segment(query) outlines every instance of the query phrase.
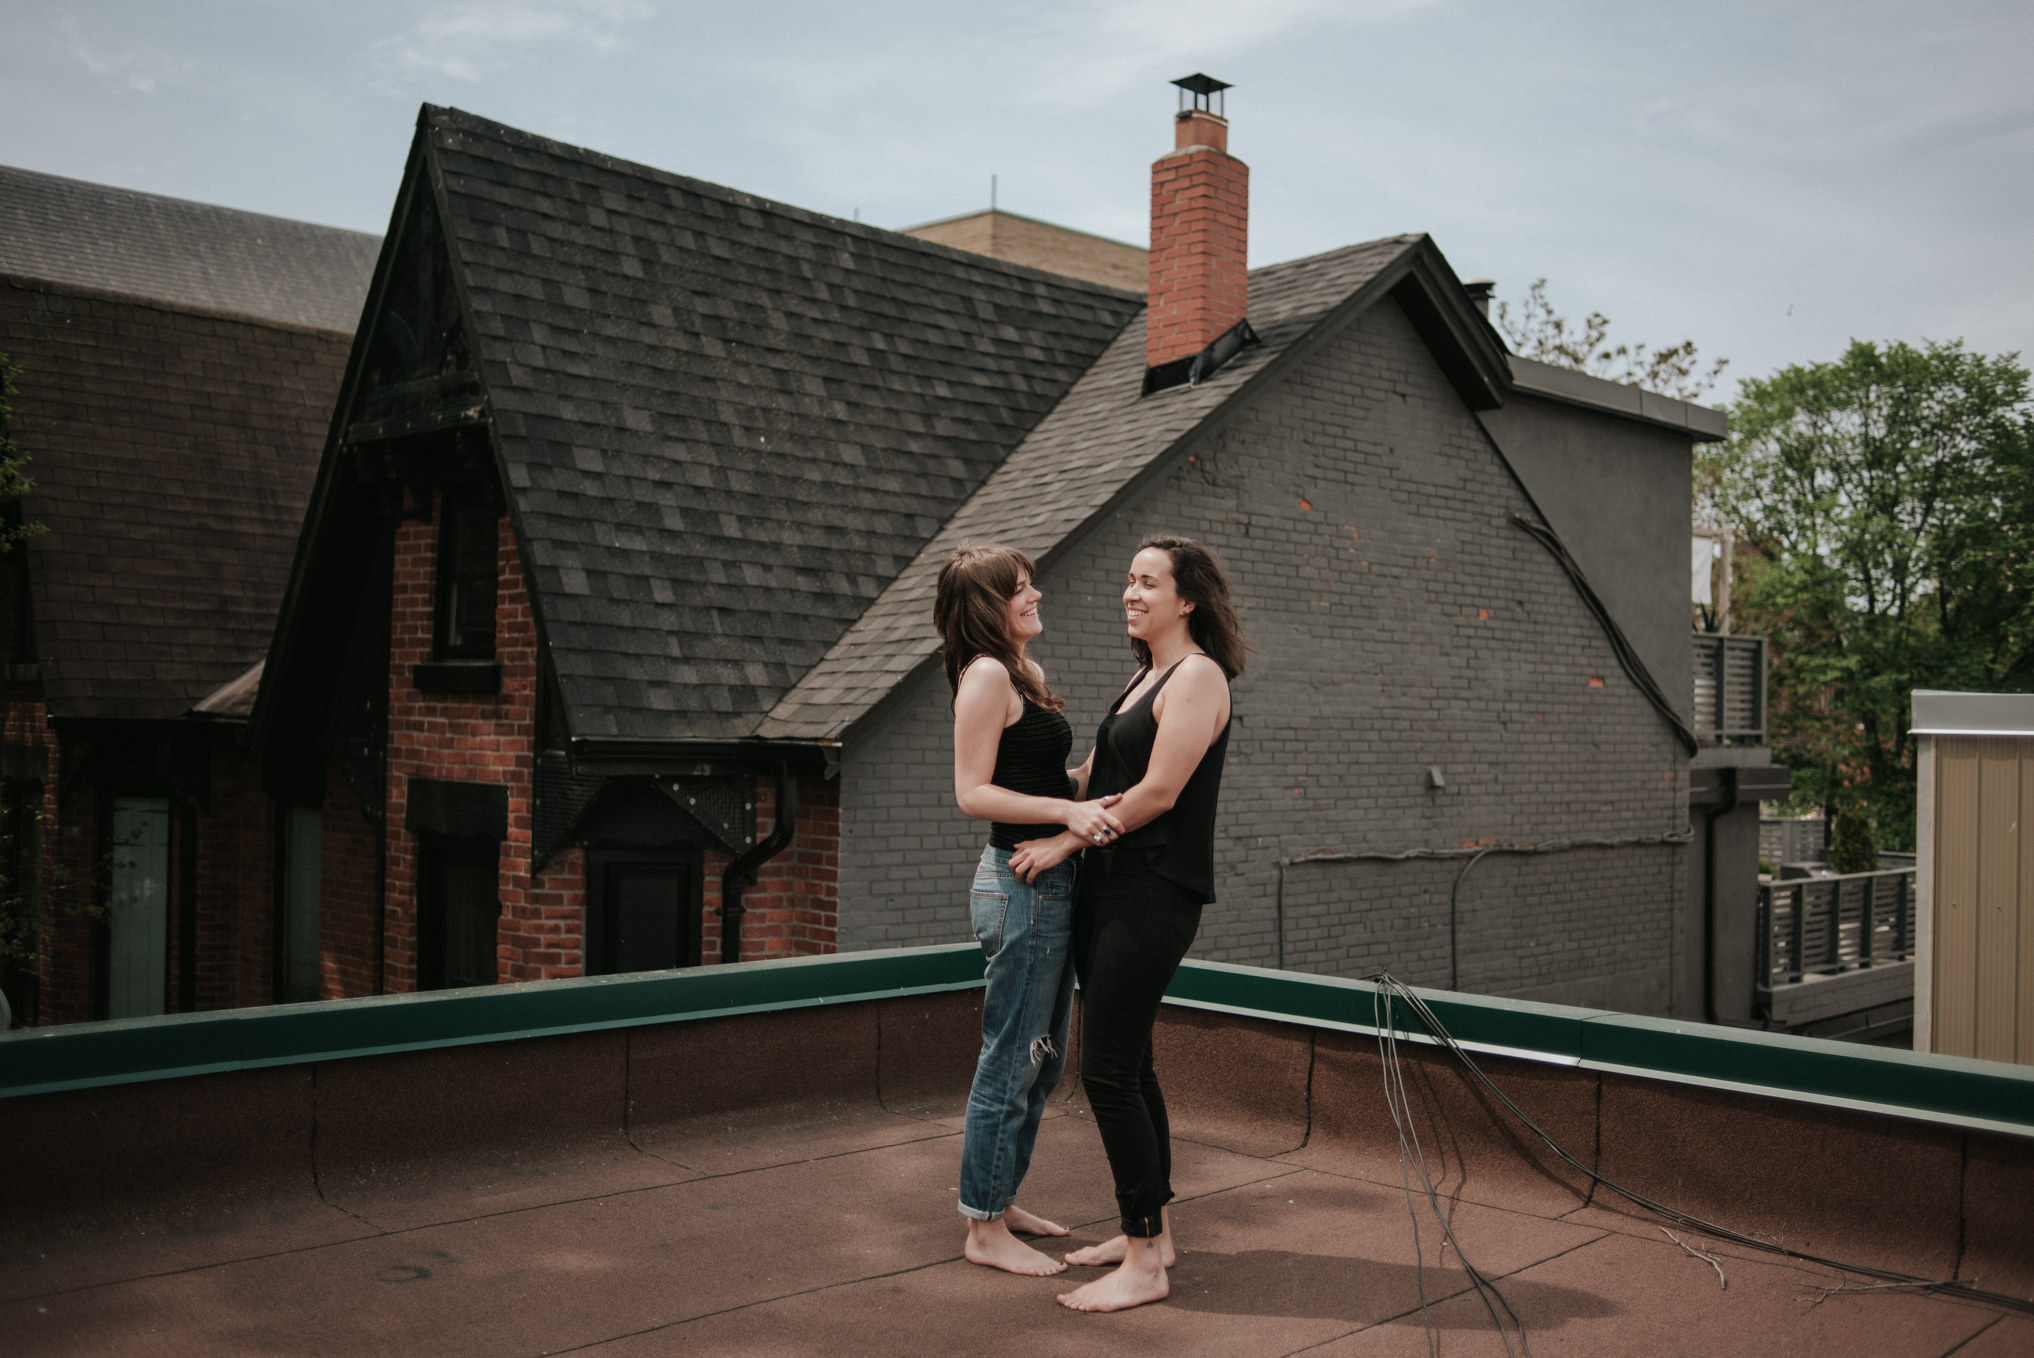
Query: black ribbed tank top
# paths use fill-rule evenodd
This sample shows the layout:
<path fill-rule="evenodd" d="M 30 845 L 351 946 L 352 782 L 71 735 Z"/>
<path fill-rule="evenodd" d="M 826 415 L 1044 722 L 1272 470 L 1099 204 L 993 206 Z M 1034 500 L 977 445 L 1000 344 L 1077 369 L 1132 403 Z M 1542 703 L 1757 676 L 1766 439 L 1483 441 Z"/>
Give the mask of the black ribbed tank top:
<path fill-rule="evenodd" d="M 1182 789 L 1173 807 L 1147 824 L 1119 838 L 1113 852 L 1142 852 L 1152 872 L 1195 893 L 1203 904 L 1213 902 L 1214 866 L 1213 841 L 1214 823 L 1230 725 L 1225 723 Z M 1153 710 L 1157 695 L 1179 666 L 1174 665 L 1128 710 L 1118 711 L 1136 681 L 1119 696 L 1098 730 L 1088 796 L 1097 797 L 1126 791 L 1145 777 L 1159 726 Z"/>
<path fill-rule="evenodd" d="M 1070 725 L 1062 713 L 1044 709 L 1025 697 L 1020 718 L 1002 730 L 991 780 L 993 785 L 1027 795 L 1066 798 L 1070 793 L 1066 764 L 1072 741 Z M 992 821 L 990 844 L 1009 851 L 1024 841 L 1055 836 L 1064 828 L 1057 824 L 1020 825 Z"/>

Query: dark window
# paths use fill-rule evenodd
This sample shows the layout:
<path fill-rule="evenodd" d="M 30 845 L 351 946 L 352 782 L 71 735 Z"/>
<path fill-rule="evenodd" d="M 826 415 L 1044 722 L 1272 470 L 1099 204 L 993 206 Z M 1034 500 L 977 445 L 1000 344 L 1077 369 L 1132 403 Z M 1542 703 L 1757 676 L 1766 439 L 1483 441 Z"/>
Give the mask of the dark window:
<path fill-rule="evenodd" d="M 425 990 L 492 985 L 498 980 L 497 939 L 500 904 L 497 888 L 499 846 L 490 840 L 440 837 L 419 835 L 419 871 L 417 887 L 419 988 Z"/>
<path fill-rule="evenodd" d="M 444 498 L 437 566 L 435 660 L 494 658 L 498 528 L 499 510 L 482 500 L 464 499 L 448 493 Z"/>
<path fill-rule="evenodd" d="M 285 805 L 278 814 L 278 890 L 275 917 L 273 992 L 277 1003 L 317 1000 L 322 990 L 321 930 L 323 838 L 321 809 L 315 806 Z"/>
<path fill-rule="evenodd" d="M 700 896 L 702 861 L 700 854 L 661 852 L 597 852 L 589 856 L 589 899 L 585 938 L 586 974 L 612 974 L 699 965 L 701 950 Z"/>

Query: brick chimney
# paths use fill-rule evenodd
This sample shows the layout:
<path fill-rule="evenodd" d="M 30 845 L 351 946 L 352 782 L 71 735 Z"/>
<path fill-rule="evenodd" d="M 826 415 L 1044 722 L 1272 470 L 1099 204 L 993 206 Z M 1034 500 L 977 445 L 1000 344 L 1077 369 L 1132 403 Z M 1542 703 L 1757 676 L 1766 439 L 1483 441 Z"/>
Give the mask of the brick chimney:
<path fill-rule="evenodd" d="M 1152 182 L 1147 333 L 1147 369 L 1192 359 L 1245 320 L 1247 308 L 1248 165 L 1227 154 L 1228 120 L 1211 105 L 1227 84 L 1199 73 L 1174 82 L 1193 103 L 1177 112 L 1174 151 L 1153 163 Z"/>

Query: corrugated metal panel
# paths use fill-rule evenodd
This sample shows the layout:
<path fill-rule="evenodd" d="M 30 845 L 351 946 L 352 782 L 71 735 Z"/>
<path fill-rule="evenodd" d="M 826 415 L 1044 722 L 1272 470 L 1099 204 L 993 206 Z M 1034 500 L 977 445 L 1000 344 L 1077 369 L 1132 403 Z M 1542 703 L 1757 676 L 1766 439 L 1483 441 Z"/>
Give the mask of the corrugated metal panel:
<path fill-rule="evenodd" d="M 1930 1048 L 1937 1053 L 2034 1065 L 2034 834 L 2022 832 L 2023 817 L 2034 813 L 2034 739 L 1999 736 L 1943 737 L 1933 739 L 1933 850 Z"/>
<path fill-rule="evenodd" d="M 1942 738 L 1936 742 L 1937 787 L 1934 904 L 1934 963 L 1932 981 L 1933 1048 L 1936 1053 L 1963 1056 L 1974 1055 L 1974 992 L 1977 932 L 1980 741 Z"/>
<path fill-rule="evenodd" d="M 2034 833 L 2022 832 L 2019 838 L 2019 875 L 2016 905 L 2017 923 L 2017 981 L 2013 996 L 2017 1009 L 2015 1025 L 2015 1061 L 2034 1066 Z M 2024 816 L 2034 812 L 2034 758 L 2023 758 L 2020 768 L 2020 806 Z"/>
<path fill-rule="evenodd" d="M 1981 1059 L 2012 1061 L 2015 1054 L 2015 983 L 2016 979 L 2021 762 L 2017 749 L 1986 750 L 1980 760 L 1980 795 L 1978 845 L 1978 898 L 1974 992 L 1974 1054 Z"/>

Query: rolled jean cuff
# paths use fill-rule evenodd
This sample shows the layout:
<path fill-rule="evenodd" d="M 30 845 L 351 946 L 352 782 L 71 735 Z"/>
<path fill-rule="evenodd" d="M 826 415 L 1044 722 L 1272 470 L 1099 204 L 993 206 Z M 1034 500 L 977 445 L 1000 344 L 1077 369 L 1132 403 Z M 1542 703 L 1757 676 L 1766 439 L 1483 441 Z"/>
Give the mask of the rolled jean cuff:
<path fill-rule="evenodd" d="M 1002 1210 L 992 1213 L 971 1207 L 964 1202 L 958 1204 L 958 1211 L 964 1218 L 975 1221 L 992 1221 L 1000 1219 L 1003 1215 Z"/>
<path fill-rule="evenodd" d="M 1163 1234 L 1163 1219 L 1158 1213 L 1143 1217 L 1123 1216 L 1120 1221 L 1123 1234 L 1128 1237 L 1142 1239 L 1154 1238 Z"/>

